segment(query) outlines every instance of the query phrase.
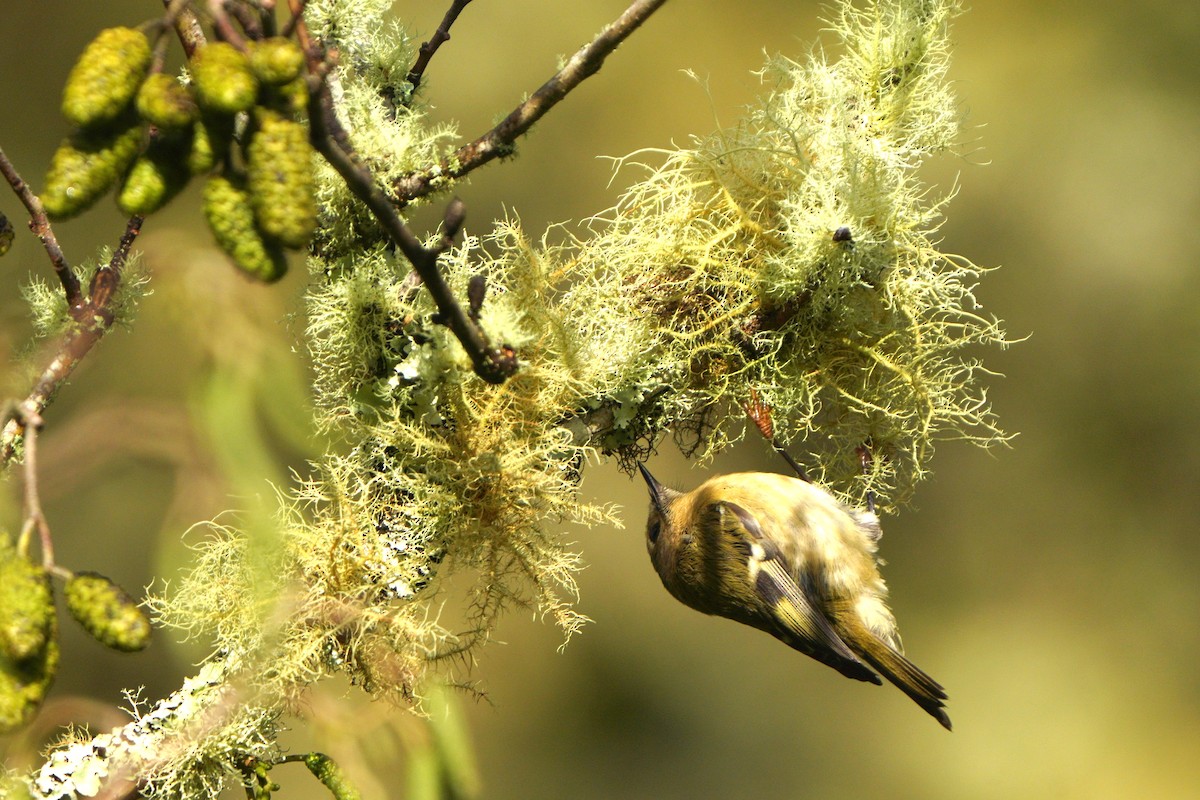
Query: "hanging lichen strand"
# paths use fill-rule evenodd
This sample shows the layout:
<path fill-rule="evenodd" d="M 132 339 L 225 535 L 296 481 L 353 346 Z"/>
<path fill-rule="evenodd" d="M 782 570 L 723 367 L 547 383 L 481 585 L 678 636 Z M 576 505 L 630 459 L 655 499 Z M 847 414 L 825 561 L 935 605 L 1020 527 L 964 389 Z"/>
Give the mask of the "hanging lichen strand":
<path fill-rule="evenodd" d="M 412 698 L 428 663 L 486 642 L 498 611 L 510 603 L 532 604 L 571 633 L 585 620 L 573 608 L 578 558 L 564 537 L 563 523 L 615 522 L 612 508 L 581 503 L 577 485 L 583 465 L 609 453 L 628 463 L 669 431 L 710 453 L 743 435 L 743 404 L 754 393 L 773 408 L 775 426 L 817 478 L 852 500 L 870 488 L 892 506 L 912 490 L 938 438 L 998 439 L 967 345 L 1004 342 L 997 325 L 976 313 L 970 287 L 976 268 L 933 247 L 939 208 L 913 174 L 922 161 L 956 143 L 958 110 L 945 84 L 947 20 L 955 4 L 890 2 L 842 8 L 835 22 L 845 53 L 837 62 L 773 60 L 763 72 L 765 98 L 738 123 L 678 150 L 641 152 L 648 173 L 579 237 L 528 237 L 513 219 L 445 254 L 441 266 L 493 344 L 515 350 L 521 369 L 501 386 L 480 381 L 456 339 L 436 319 L 433 303 L 330 169 L 318 169 L 316 192 L 322 211 L 308 303 L 319 424 L 342 441 L 285 505 L 277 560 L 268 568 L 242 566 L 248 539 L 224 529 L 210 542 L 192 574 L 158 610 L 166 621 L 217 640 L 217 652 L 251 672 L 267 725 L 275 702 L 331 670 L 343 670 L 376 692 Z M 306 6 L 311 29 L 340 51 L 339 112 L 364 161 L 394 177 L 434 161 L 446 147 L 446 130 L 430 129 L 402 82 L 413 48 L 383 17 L 389 2 L 325 2 Z M 862 477 L 854 447 L 870 442 L 872 474 Z M 265 576 L 279 581 L 273 610 Z"/>
<path fill-rule="evenodd" d="M 641 343 L 642 374 L 671 390 L 660 402 L 661 424 L 715 449 L 740 434 L 740 405 L 754 389 L 773 410 L 776 426 L 818 478 L 858 501 L 869 487 L 894 504 L 906 497 L 926 466 L 935 439 L 959 437 L 988 443 L 1000 436 L 976 377 L 982 368 L 961 350 L 972 343 L 1004 343 L 998 324 L 978 314 L 970 286 L 979 271 L 967 260 L 939 253 L 930 238 L 937 229 L 940 207 L 914 173 L 923 160 L 956 145 L 959 111 L 944 79 L 948 60 L 946 24 L 956 4 L 882 2 L 858 11 L 843 3 L 833 24 L 846 47 L 842 59 L 829 65 L 817 54 L 806 65 L 777 57 L 761 72 L 768 94 L 742 121 L 682 149 L 644 153 L 623 160 L 655 161 L 646 179 L 630 188 L 581 250 L 578 261 L 591 267 L 590 281 L 618 284 L 636 314 L 654 329 Z M 876 473 L 860 480 L 855 447 L 868 442 L 875 453 Z M 633 396 L 645 396 L 650 385 L 632 388 Z"/>

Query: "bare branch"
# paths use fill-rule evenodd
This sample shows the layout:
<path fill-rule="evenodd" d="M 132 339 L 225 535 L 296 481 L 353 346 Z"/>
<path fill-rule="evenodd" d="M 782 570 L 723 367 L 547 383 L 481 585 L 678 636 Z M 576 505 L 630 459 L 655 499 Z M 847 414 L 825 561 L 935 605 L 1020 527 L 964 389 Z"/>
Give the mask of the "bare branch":
<path fill-rule="evenodd" d="M 252 7 L 251 5 L 238 2 L 230 2 L 226 1 L 221 2 L 221 7 L 229 17 L 236 20 L 247 38 L 253 40 L 261 40 L 264 35 L 264 18 L 265 10 L 261 10 L 256 6 Z"/>
<path fill-rule="evenodd" d="M 25 518 L 19 546 L 23 551 L 27 544 L 27 538 L 35 529 L 38 533 L 43 565 L 47 569 L 53 569 L 55 565 L 52 536 L 41 505 L 38 483 L 37 435 L 44 422 L 38 413 L 22 404 L 14 410 L 13 418 L 23 425 L 25 438 L 24 459 L 24 496 Z"/>
<path fill-rule="evenodd" d="M 432 58 L 442 44 L 451 39 L 449 29 L 463 10 L 472 0 L 453 0 L 441 23 L 432 37 L 421 45 L 418 57 L 406 77 L 415 93 Z"/>
<path fill-rule="evenodd" d="M 240 51 L 245 52 L 247 48 L 246 39 L 233 25 L 223 0 L 209 0 L 209 10 L 213 28 L 220 39 L 234 46 Z"/>
<path fill-rule="evenodd" d="M 0 149 L 0 170 L 17 196 L 30 214 L 29 229 L 41 240 L 64 291 L 68 307 L 73 312 L 83 305 L 80 285 L 57 241 L 40 200 L 28 187 L 2 149 Z"/>
<path fill-rule="evenodd" d="M 620 17 L 606 27 L 588 44 L 575 53 L 562 69 L 492 129 L 474 141 L 462 146 L 451 156 L 442 160 L 437 166 L 399 178 L 393 188 L 402 205 L 433 192 L 448 179 L 456 179 L 497 158 L 511 155 L 514 150 L 514 142 L 529 130 L 532 125 L 577 86 L 600 69 L 607 56 L 650 17 L 667 0 L 635 0 Z"/>

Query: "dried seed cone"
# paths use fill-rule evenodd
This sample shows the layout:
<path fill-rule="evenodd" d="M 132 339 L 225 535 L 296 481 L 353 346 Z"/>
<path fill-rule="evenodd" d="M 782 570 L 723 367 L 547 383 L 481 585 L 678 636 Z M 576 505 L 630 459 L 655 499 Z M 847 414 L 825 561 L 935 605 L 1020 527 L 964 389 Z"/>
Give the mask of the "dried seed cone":
<path fill-rule="evenodd" d="M 144 216 L 159 210 L 185 188 L 191 176 L 187 161 L 192 147 L 192 136 L 164 136 L 160 134 L 134 163 L 127 175 L 117 197 L 117 204 L 123 214 Z"/>
<path fill-rule="evenodd" d="M 265 282 L 272 282 L 282 277 L 286 271 L 286 260 L 282 250 L 276 243 L 265 240 L 256 223 L 249 196 L 243 187 L 222 176 L 214 176 L 208 180 L 204 190 L 203 209 L 216 241 L 237 267 L 252 277 Z"/>
<path fill-rule="evenodd" d="M 251 69 L 259 80 L 264 84 L 277 86 L 289 83 L 299 77 L 303 69 L 305 61 L 303 52 L 297 43 L 284 37 L 271 37 L 260 41 L 250 43 L 249 60 Z"/>
<path fill-rule="evenodd" d="M 165 130 L 179 130 L 190 126 L 198 119 L 198 108 L 190 90 L 171 75 L 159 73 L 147 77 L 138 91 L 136 102 L 137 111 L 143 120 Z"/>
<path fill-rule="evenodd" d="M 70 73 L 64 88 L 62 111 L 67 120 L 80 127 L 103 125 L 118 118 L 130 104 L 147 72 L 151 61 L 151 46 L 145 35 L 140 30 L 123 27 L 105 29 L 87 46 Z"/>
<path fill-rule="evenodd" d="M 124 173 L 137 155 L 143 140 L 144 130 L 140 122 L 130 114 L 130 123 L 113 131 L 80 131 L 63 142 L 54 154 L 40 198 L 50 218 L 56 220 L 68 219 L 86 210 L 110 189 Z"/>
<path fill-rule="evenodd" d="M 258 82 L 251 70 L 246 56 L 232 45 L 224 42 L 214 42 L 196 51 L 190 63 L 190 69 L 197 101 L 204 109 L 223 114 L 233 114 L 251 109 L 257 100 Z"/>
<path fill-rule="evenodd" d="M 317 218 L 312 167 L 312 151 L 306 126 L 272 111 L 259 108 L 255 115 L 256 126 L 247 149 L 247 180 L 256 219 L 263 233 L 289 248 L 298 249 L 307 245 L 315 231 Z"/>
<path fill-rule="evenodd" d="M 12 732 L 24 726 L 30 721 L 45 698 L 56 676 L 60 653 L 52 621 L 50 636 L 42 649 L 33 658 L 20 662 L 13 662 L 0 654 L 0 735 Z"/>
<path fill-rule="evenodd" d="M 107 578 L 96 573 L 85 572 L 74 575 L 65 585 L 64 594 L 67 607 L 74 618 L 98 641 L 111 649 L 126 652 L 134 652 L 144 649 L 149 643 L 151 628 L 149 620 L 134 600 L 120 587 Z"/>
<path fill-rule="evenodd" d="M 19 554 L 8 542 L 6 534 L 0 534 L 0 657 L 20 664 L 35 658 L 44 650 L 53 630 L 55 610 L 48 577 L 44 569 Z"/>

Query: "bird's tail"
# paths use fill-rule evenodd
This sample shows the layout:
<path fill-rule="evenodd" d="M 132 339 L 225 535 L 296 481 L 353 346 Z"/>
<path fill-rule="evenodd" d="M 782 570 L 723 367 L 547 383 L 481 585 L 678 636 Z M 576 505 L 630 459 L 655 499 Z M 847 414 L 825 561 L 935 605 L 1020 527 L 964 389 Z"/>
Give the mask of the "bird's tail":
<path fill-rule="evenodd" d="M 952 729 L 951 722 L 944 708 L 947 694 L 941 685 L 911 662 L 872 634 L 868 633 L 855 649 L 866 662 L 907 695 L 948 730 Z"/>

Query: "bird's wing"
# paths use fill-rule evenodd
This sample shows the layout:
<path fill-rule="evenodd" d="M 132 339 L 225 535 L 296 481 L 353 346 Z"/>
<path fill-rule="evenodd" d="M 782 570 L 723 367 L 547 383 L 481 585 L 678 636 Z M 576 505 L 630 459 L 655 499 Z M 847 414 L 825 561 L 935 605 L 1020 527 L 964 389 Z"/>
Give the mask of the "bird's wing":
<path fill-rule="evenodd" d="M 745 555 L 756 595 L 769 610 L 774 625 L 771 633 L 794 648 L 837 670 L 848 677 L 877 684 L 881 683 L 879 677 L 850 650 L 805 588 L 796 580 L 779 549 L 764 533 L 752 514 L 737 504 L 725 501 L 714 504 L 714 511 L 723 517 L 720 528 L 735 538 L 735 548 Z"/>

